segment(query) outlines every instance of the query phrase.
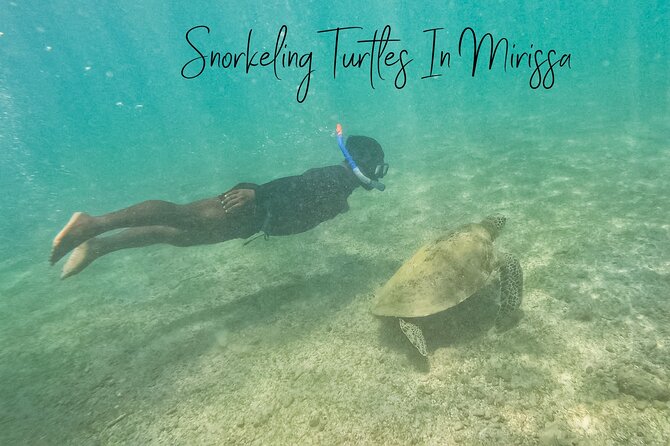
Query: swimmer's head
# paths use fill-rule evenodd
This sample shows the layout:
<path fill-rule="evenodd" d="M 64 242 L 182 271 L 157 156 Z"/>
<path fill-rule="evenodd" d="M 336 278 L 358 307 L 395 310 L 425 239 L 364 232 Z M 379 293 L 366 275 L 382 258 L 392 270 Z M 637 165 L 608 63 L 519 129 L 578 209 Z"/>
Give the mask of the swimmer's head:
<path fill-rule="evenodd" d="M 346 141 L 346 146 L 348 151 L 358 167 L 365 176 L 374 181 L 384 177 L 388 169 L 388 164 L 384 162 L 384 153 L 382 147 L 375 139 L 365 136 L 349 136 Z"/>

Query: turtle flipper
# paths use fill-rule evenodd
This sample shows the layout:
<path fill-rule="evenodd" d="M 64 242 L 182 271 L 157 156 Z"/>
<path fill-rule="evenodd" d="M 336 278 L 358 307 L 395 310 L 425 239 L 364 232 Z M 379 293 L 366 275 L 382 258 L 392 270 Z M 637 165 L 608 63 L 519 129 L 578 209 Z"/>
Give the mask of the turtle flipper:
<path fill-rule="evenodd" d="M 519 260 L 511 254 L 503 253 L 500 259 L 500 278 L 501 286 L 500 305 L 497 320 L 504 318 L 514 312 L 521 304 L 522 300 L 523 278 L 523 272 Z"/>
<path fill-rule="evenodd" d="M 422 356 L 427 357 L 427 350 L 424 336 L 420 328 L 416 325 L 399 318 L 400 327 L 403 332 L 408 339 L 417 349 Z"/>

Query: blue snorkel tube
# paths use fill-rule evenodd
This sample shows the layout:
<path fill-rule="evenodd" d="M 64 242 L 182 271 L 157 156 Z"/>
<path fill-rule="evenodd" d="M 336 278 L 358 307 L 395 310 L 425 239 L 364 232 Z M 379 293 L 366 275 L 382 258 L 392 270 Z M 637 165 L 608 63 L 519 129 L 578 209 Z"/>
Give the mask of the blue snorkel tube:
<path fill-rule="evenodd" d="M 336 127 L 337 139 L 339 147 L 345 159 L 358 179 L 364 184 L 368 185 L 380 191 L 384 191 L 385 185 L 380 182 L 371 179 L 367 177 L 362 173 L 349 153 L 344 143 L 343 138 L 342 126 L 338 123 Z"/>

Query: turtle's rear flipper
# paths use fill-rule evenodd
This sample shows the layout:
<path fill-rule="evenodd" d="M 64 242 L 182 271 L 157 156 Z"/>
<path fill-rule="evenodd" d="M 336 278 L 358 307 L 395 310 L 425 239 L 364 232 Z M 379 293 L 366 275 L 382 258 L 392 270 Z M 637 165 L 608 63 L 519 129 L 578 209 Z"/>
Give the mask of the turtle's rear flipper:
<path fill-rule="evenodd" d="M 423 356 L 426 357 L 427 355 L 427 350 L 424 336 L 420 328 L 416 325 L 399 318 L 400 327 L 404 334 Z"/>
<path fill-rule="evenodd" d="M 500 264 L 500 280 L 501 284 L 500 305 L 496 321 L 496 325 L 508 318 L 511 315 L 520 307 L 522 301 L 523 279 L 523 272 L 519 260 L 511 254 L 506 253 L 501 255 Z"/>

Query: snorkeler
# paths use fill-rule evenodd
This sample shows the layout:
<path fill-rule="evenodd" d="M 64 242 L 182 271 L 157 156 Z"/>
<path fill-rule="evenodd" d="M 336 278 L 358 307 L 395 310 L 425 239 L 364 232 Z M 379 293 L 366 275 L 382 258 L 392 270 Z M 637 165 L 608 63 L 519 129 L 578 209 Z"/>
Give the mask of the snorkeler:
<path fill-rule="evenodd" d="M 219 196 L 182 205 L 160 200 L 145 201 L 120 210 L 99 216 L 93 216 L 77 211 L 54 239 L 50 260 L 52 265 L 72 251 L 63 267 L 61 278 L 67 278 L 80 272 L 98 258 L 115 251 L 162 243 L 183 247 L 218 243 L 239 238 L 248 238 L 256 234 L 268 236 L 290 235 L 304 232 L 348 210 L 347 198 L 359 185 L 368 190 L 374 189 L 383 190 L 385 186 L 377 181 L 386 174 L 388 168 L 382 148 L 375 139 L 364 136 L 350 136 L 344 145 L 341 129 L 338 123 L 338 142 L 346 160 L 342 164 L 310 169 L 301 175 L 280 178 L 261 185 L 250 183 L 240 183 Z M 98 237 L 105 232 L 124 228 L 122 232 L 102 237 Z"/>

